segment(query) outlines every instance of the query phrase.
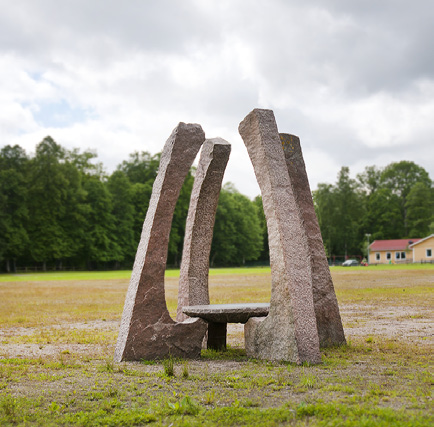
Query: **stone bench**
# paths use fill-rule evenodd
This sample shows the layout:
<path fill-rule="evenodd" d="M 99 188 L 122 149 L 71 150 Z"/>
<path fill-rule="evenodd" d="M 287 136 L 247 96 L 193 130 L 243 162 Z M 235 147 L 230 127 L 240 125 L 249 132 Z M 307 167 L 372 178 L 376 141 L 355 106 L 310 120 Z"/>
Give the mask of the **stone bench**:
<path fill-rule="evenodd" d="M 203 319 L 208 322 L 208 330 L 207 347 L 213 349 L 220 350 L 226 348 L 227 327 L 227 323 L 246 323 L 250 317 L 264 317 L 268 315 L 270 303 L 245 303 L 243 304 L 218 304 L 202 305 L 186 306 L 181 309 L 183 313 L 191 317 L 198 317 Z"/>

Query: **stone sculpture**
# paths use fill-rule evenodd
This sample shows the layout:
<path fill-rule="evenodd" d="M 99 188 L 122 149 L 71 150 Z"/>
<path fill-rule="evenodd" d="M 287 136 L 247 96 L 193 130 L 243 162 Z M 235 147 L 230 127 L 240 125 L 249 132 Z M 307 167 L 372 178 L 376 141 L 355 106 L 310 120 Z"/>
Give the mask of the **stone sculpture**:
<path fill-rule="evenodd" d="M 268 227 L 272 283 L 269 315 L 264 318 L 250 318 L 245 327 L 246 352 L 250 356 L 271 360 L 283 360 L 299 363 L 319 363 L 321 359 L 319 349 L 319 342 L 313 301 L 311 259 L 310 251 L 301 213 L 298 207 L 289 176 L 274 115 L 271 110 L 255 109 L 240 123 L 239 130 L 248 151 L 262 195 L 264 210 Z"/>
<path fill-rule="evenodd" d="M 180 123 L 174 130 L 164 146 L 146 217 L 126 298 L 115 355 L 115 361 L 163 358 L 169 356 L 192 358 L 199 357 L 204 336 L 209 330 L 208 345 L 213 348 L 226 348 L 226 323 L 231 322 L 245 322 L 245 339 L 247 355 L 264 359 L 316 363 L 321 362 L 319 347 L 346 343 L 333 285 L 314 208 L 302 154 L 299 138 L 289 134 L 279 134 L 273 112 L 269 110 L 255 109 L 240 123 L 239 130 L 249 153 L 261 191 L 269 238 L 272 284 L 270 304 L 248 304 L 210 305 L 208 284 L 209 260 L 215 216 L 223 177 L 230 153 L 230 144 L 220 138 L 206 139 L 200 125 Z M 180 276 L 177 321 L 171 319 L 165 302 L 164 279 L 170 230 L 175 206 L 184 180 L 202 144 L 202 151 L 193 187 L 187 219 Z"/>
<path fill-rule="evenodd" d="M 207 323 L 200 319 L 189 319 L 181 323 L 173 320 L 170 316 L 166 306 L 164 286 L 164 276 L 166 265 L 169 237 L 174 209 L 184 180 L 195 158 L 205 139 L 204 133 L 200 125 L 180 123 L 174 130 L 165 145 L 161 157 L 159 171 L 155 181 L 140 241 L 126 298 L 115 354 L 115 361 L 163 358 L 171 355 L 175 357 L 196 358 L 200 356 L 202 341 L 207 329 Z"/>
<path fill-rule="evenodd" d="M 321 347 L 344 344 L 346 342 L 332 279 L 325 252 L 320 229 L 314 208 L 312 197 L 304 162 L 299 137 L 281 132 L 280 137 L 284 153 L 290 181 L 295 198 L 303 220 L 311 259 L 313 297 L 317 328 Z"/>
<path fill-rule="evenodd" d="M 177 314 L 177 321 L 183 321 L 189 317 L 181 311 L 184 306 L 209 304 L 209 289 L 208 285 L 209 261 L 216 211 L 223 177 L 231 150 L 230 143 L 220 138 L 206 139 L 202 148 L 201 155 L 196 173 L 192 191 L 186 224 L 179 286 Z"/>

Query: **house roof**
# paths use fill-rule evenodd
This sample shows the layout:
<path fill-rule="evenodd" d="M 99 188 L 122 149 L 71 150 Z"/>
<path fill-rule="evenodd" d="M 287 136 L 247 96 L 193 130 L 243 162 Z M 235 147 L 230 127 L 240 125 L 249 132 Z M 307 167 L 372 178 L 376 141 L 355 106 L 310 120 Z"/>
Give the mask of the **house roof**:
<path fill-rule="evenodd" d="M 369 247 L 371 251 L 375 251 L 396 250 L 401 250 L 403 251 L 407 249 L 409 245 L 414 244 L 423 239 L 416 238 L 411 239 L 406 239 L 384 240 L 375 240 Z"/>
<path fill-rule="evenodd" d="M 425 237 L 427 238 L 419 239 L 415 239 L 413 243 L 409 246 L 412 247 L 429 239 L 434 237 L 434 234 L 430 234 L 432 235 Z"/>

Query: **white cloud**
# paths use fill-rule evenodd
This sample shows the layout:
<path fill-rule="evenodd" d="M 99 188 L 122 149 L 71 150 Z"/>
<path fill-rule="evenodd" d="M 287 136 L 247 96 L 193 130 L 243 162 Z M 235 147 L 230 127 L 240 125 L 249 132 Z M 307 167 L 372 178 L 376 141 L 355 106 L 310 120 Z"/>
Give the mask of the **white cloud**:
<path fill-rule="evenodd" d="M 256 106 L 275 110 L 279 130 L 300 135 L 312 189 L 319 182 L 334 182 L 339 167 L 348 165 L 355 173 L 372 164 L 383 166 L 390 161 L 412 160 L 424 167 L 434 176 L 432 140 L 434 104 L 434 54 L 430 46 L 433 34 L 434 7 L 429 1 L 419 0 L 418 6 L 399 0 L 352 2 L 336 0 L 306 2 L 301 0 L 271 0 L 265 4 L 256 0 L 238 0 L 215 2 L 201 0 L 167 1 L 133 0 L 122 3 L 113 0 L 73 1 L 38 0 L 11 2 L 0 0 L 0 89 L 3 97 L 0 106 L 0 145 L 19 143 L 30 152 L 47 134 L 69 148 L 96 149 L 102 162 L 111 170 L 134 150 L 159 151 L 178 121 L 201 123 L 208 137 L 219 136 L 234 144 L 225 180 L 233 181 L 239 190 L 252 196 L 259 192 L 247 153 L 237 130 L 239 122 Z"/>

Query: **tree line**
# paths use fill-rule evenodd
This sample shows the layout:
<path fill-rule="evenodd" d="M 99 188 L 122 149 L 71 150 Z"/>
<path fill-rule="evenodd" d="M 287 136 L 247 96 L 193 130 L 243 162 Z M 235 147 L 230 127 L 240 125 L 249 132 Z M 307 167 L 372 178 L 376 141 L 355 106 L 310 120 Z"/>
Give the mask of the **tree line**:
<path fill-rule="evenodd" d="M 29 156 L 19 145 L 2 147 L 0 154 L 0 269 L 4 271 L 15 271 L 17 267 L 36 267 L 44 270 L 48 268 L 105 269 L 132 268 L 160 159 L 160 154 L 151 155 L 146 152 L 135 152 L 119 165 L 113 173 L 108 176 L 92 151 L 66 150 L 49 136 L 36 146 L 35 155 Z M 238 192 L 231 184 L 226 184 L 221 191 L 216 218 L 210 259 L 213 266 L 230 265 L 239 265 L 259 258 L 263 247 L 264 235 L 261 225 L 261 205 Z M 194 177 L 193 167 L 184 183 L 175 209 L 170 237 L 168 253 L 168 265 L 180 266 L 185 225 Z"/>
<path fill-rule="evenodd" d="M 92 269 L 115 269 L 132 267 L 159 164 L 160 154 L 151 155 L 147 152 L 134 152 L 110 174 L 106 174 L 94 151 L 66 150 L 49 136 L 36 146 L 35 154 L 30 156 L 19 145 L 3 147 L 0 151 L 0 270 L 15 271 L 17 267 Z M 432 182 L 425 170 L 412 162 L 402 161 L 382 169 L 374 166 L 367 167 L 364 172 L 351 180 L 348 167 L 342 167 L 335 184 L 320 184 L 312 194 L 327 254 L 340 256 L 361 255 L 366 252 L 367 233 L 371 240 L 413 237 L 424 237 L 434 232 L 433 203 L 434 199 Z M 260 195 L 252 200 L 237 191 L 229 182 L 221 190 L 216 216 L 210 259 L 211 266 L 241 265 L 254 262 L 265 263 L 269 261 L 267 228 Z M 179 266 L 181 260 L 185 224 L 194 177 L 193 167 L 183 185 L 174 213 L 168 251 L 168 265 Z"/>
<path fill-rule="evenodd" d="M 353 180 L 348 167 L 342 167 L 339 173 L 335 184 L 319 184 L 313 195 L 315 207 L 326 249 L 329 256 L 347 257 L 352 256 L 366 256 L 368 241 L 389 239 L 422 238 L 434 232 L 434 191 L 433 184 L 426 170 L 410 161 L 399 161 L 382 168 L 369 166 Z"/>

